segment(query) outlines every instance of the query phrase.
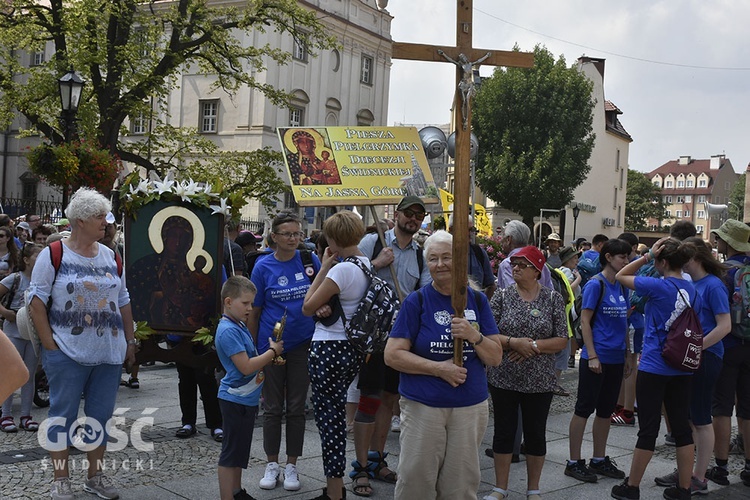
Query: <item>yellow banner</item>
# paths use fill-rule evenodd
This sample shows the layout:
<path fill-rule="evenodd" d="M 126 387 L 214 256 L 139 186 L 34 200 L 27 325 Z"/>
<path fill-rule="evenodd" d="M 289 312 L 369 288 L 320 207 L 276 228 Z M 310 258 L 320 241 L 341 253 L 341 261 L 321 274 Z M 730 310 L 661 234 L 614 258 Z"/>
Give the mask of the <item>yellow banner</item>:
<path fill-rule="evenodd" d="M 302 206 L 367 205 L 396 204 L 406 195 L 420 196 L 426 204 L 439 202 L 438 191 L 433 180 L 417 130 L 413 127 L 293 127 L 278 129 L 278 136 L 281 143 L 293 194 L 297 203 Z"/>
<path fill-rule="evenodd" d="M 448 214 L 452 211 L 452 207 L 454 200 L 454 196 L 449 192 L 441 188 L 439 190 L 441 203 L 444 213 Z"/>
<path fill-rule="evenodd" d="M 490 236 L 493 234 L 490 220 L 486 213 L 486 208 L 480 204 L 474 204 L 474 224 L 479 234 Z M 441 204 L 447 220 L 453 210 L 454 196 L 449 192 L 441 188 L 439 190 Z"/>

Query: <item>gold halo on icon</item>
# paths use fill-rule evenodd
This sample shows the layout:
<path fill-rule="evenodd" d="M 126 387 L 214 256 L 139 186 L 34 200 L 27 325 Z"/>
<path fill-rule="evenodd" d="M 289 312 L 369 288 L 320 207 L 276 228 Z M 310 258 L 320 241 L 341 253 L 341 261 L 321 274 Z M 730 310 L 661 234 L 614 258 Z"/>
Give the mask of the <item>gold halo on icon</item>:
<path fill-rule="evenodd" d="M 328 151 L 333 156 L 330 148 L 325 147 L 325 140 L 320 132 L 312 128 L 289 128 L 284 131 L 283 140 L 285 146 L 288 151 L 294 153 L 298 153 L 297 149 L 292 140 L 292 135 L 298 131 L 303 131 L 312 135 L 315 142 L 315 153 L 318 158 L 320 158 L 323 151 Z"/>

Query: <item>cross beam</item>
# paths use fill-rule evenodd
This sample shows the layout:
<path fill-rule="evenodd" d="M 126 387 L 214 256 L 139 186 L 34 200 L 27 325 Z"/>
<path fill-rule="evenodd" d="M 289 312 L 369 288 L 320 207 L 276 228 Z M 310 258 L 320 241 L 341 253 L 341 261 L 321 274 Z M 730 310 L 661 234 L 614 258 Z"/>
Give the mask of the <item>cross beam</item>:
<path fill-rule="evenodd" d="M 471 70 L 480 60 L 482 64 L 515 67 L 532 67 L 534 61 L 533 54 L 528 53 L 477 49 L 472 47 L 473 22 L 473 0 L 456 0 L 457 8 L 456 47 L 449 47 L 393 42 L 392 58 L 433 62 L 451 62 L 457 66 L 456 79 L 456 91 L 454 113 L 461 118 L 456 120 L 456 134 L 454 174 L 454 212 L 452 261 L 453 265 L 451 295 L 451 301 L 456 317 L 463 317 L 467 298 L 469 251 L 469 233 L 468 229 L 470 176 L 471 99 L 474 93 Z M 463 363 L 463 341 L 454 340 L 454 363 L 461 367 Z"/>

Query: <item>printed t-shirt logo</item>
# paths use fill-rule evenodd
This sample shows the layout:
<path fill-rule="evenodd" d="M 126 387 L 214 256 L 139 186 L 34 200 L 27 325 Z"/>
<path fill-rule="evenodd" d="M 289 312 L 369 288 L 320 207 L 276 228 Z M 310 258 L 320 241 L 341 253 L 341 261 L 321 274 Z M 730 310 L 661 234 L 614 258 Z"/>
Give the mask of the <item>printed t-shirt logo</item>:
<path fill-rule="evenodd" d="M 285 276 L 280 276 L 277 281 L 278 285 L 281 286 L 287 286 L 288 284 L 288 278 Z"/>
<path fill-rule="evenodd" d="M 447 311 L 443 310 L 444 311 L 438 311 L 434 313 L 434 318 L 437 324 L 444 326 L 448 326 L 451 322 L 451 315 Z"/>

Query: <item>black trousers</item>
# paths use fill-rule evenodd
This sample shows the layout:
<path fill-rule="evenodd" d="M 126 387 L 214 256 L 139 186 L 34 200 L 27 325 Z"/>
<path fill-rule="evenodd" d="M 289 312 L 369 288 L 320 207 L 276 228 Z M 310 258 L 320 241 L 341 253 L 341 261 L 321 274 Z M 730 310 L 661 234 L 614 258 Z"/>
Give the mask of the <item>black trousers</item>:
<path fill-rule="evenodd" d="M 222 428 L 222 417 L 217 397 L 218 387 L 213 372 L 190 367 L 180 363 L 176 363 L 179 380 L 178 385 L 180 406 L 182 414 L 182 424 L 196 426 L 197 416 L 197 390 L 200 390 L 203 404 L 206 425 L 209 429 Z"/>

